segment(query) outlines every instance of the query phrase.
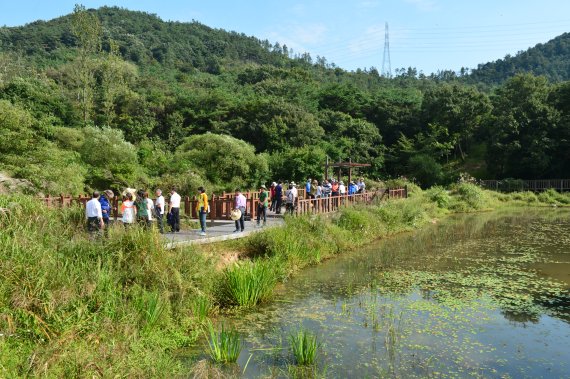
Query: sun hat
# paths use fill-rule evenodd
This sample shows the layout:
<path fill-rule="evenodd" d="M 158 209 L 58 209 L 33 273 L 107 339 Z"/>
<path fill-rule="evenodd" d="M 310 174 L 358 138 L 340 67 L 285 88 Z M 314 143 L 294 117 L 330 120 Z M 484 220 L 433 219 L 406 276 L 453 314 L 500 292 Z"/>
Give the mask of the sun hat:
<path fill-rule="evenodd" d="M 290 185 L 295 186 L 296 186 L 296 184 L 293 180 L 291 183 L 290 181 Z"/>
<path fill-rule="evenodd" d="M 110 199 L 114 198 L 114 194 L 113 191 L 108 189 L 108 190 L 103 191 L 105 192 L 103 193 Z"/>
<path fill-rule="evenodd" d="M 241 210 L 239 209 L 234 209 L 231 211 L 230 218 L 234 221 L 236 221 L 240 219 L 242 214 Z"/>
<path fill-rule="evenodd" d="M 260 188 L 265 189 L 266 189 L 266 187 L 263 183 L 260 187 Z"/>

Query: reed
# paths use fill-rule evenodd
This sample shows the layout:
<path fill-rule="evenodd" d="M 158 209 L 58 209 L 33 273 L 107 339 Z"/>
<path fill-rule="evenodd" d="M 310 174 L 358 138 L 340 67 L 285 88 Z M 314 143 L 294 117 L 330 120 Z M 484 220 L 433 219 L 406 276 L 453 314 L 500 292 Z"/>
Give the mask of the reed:
<path fill-rule="evenodd" d="M 206 323 L 205 332 L 204 331 L 208 344 L 209 354 L 213 361 L 219 363 L 235 363 L 239 357 L 242 347 L 239 333 L 234 329 L 227 329 L 223 324 L 219 330 L 217 330 L 209 319 Z"/>
<path fill-rule="evenodd" d="M 315 362 L 319 345 L 317 341 L 317 337 L 315 335 L 303 328 L 299 328 L 296 332 L 292 332 L 289 337 L 292 352 L 295 358 L 296 364 L 304 366 L 313 365 Z"/>
<path fill-rule="evenodd" d="M 221 304 L 226 305 L 236 305 L 244 307 L 251 307 L 270 298 L 277 281 L 276 272 L 270 260 L 258 260 L 241 262 L 225 270 L 224 273 L 218 298 Z"/>

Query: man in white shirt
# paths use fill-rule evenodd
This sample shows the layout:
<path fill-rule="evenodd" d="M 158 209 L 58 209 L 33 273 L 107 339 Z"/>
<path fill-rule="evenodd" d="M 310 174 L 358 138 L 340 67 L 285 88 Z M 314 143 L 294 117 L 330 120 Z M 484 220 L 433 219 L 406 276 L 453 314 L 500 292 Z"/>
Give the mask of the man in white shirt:
<path fill-rule="evenodd" d="M 293 194 L 294 199 L 293 200 L 293 208 L 294 210 L 297 206 L 298 202 L 298 190 L 294 181 L 293 180 L 290 184 L 292 185 L 292 189 L 291 190 Z"/>
<path fill-rule="evenodd" d="M 159 228 L 160 233 L 163 234 L 164 232 L 164 221 L 165 203 L 164 195 L 163 197 L 161 189 L 157 189 L 155 193 L 156 193 L 155 208 L 155 214 L 157 219 L 157 223 Z"/>
<path fill-rule="evenodd" d="M 339 193 L 342 197 L 343 196 L 346 194 L 346 188 L 343 181 L 340 181 L 339 188 Z"/>
<path fill-rule="evenodd" d="M 171 195 L 169 204 L 171 219 L 171 224 L 172 232 L 180 232 L 180 207 L 181 199 L 180 195 L 176 192 L 176 188 L 171 189 Z"/>
<path fill-rule="evenodd" d="M 92 234 L 104 228 L 104 223 L 102 215 L 102 210 L 101 205 L 99 201 L 100 194 L 98 191 L 94 191 L 92 195 L 92 199 L 87 202 L 86 205 L 85 211 L 87 222 L 87 228 L 90 234 Z"/>

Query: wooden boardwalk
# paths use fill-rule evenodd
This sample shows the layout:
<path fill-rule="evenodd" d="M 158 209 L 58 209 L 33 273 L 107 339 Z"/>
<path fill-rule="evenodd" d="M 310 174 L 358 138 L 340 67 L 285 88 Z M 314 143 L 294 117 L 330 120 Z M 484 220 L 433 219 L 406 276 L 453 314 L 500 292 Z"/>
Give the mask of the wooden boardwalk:
<path fill-rule="evenodd" d="M 299 198 L 293 211 L 294 215 L 329 213 L 338 211 L 340 207 L 356 204 L 367 204 L 377 199 L 396 198 L 407 198 L 407 187 L 380 189 L 352 195 L 332 196 L 316 199 L 305 198 L 305 189 L 298 189 Z M 210 208 L 208 219 L 212 222 L 220 220 L 231 220 L 231 212 L 234 208 L 234 194 L 223 193 L 222 195 L 212 195 L 209 200 Z M 91 196 L 81 195 L 76 197 L 62 195 L 54 197 L 48 196 L 40 199 L 49 207 L 63 207 L 79 205 L 85 206 L 86 202 L 90 200 Z M 196 197 L 184 196 L 180 214 L 189 218 L 197 219 L 196 207 L 197 201 Z M 248 192 L 244 194 L 247 200 L 246 215 L 252 219 L 256 218 L 259 199 L 259 192 Z M 117 219 L 121 218 L 120 210 L 122 201 L 116 196 L 111 200 L 112 212 L 112 218 Z"/>

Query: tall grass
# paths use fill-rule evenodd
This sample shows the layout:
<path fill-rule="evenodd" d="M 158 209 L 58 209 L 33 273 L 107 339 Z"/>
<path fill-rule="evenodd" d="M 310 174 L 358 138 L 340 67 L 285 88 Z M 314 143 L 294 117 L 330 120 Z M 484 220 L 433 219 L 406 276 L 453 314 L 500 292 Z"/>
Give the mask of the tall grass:
<path fill-rule="evenodd" d="M 10 209 L 0 214 L 0 333 L 5 334 L 0 339 L 0 377 L 40 376 L 61 377 L 99 377 L 103 371 L 108 376 L 132 376 L 171 377 L 183 373 L 182 363 L 167 352 L 194 342 L 200 334 L 199 323 L 191 317 L 191 302 L 198 290 L 211 296 L 217 279 L 213 262 L 200 254 L 191 254 L 182 250 L 166 250 L 158 233 L 135 227 L 126 231 L 119 225 L 110 228 L 108 237 L 90 241 L 84 229 L 84 214 L 81 208 L 49 209 L 32 197 L 16 195 L 0 196 L 0 207 Z"/>
<path fill-rule="evenodd" d="M 208 343 L 209 353 L 213 361 L 219 363 L 235 363 L 239 356 L 242 348 L 241 341 L 239 334 L 235 329 L 227 329 L 223 324 L 218 331 L 214 326 L 210 320 L 206 324 L 206 328 L 205 332 Z"/>
<path fill-rule="evenodd" d="M 277 280 L 276 270 L 273 266 L 271 261 L 257 260 L 255 261 L 244 261 L 226 269 L 223 276 L 218 298 L 221 304 L 226 305 L 236 305 L 244 307 L 252 307 L 263 301 L 267 300 L 271 295 Z"/>
<path fill-rule="evenodd" d="M 318 337 L 305 329 L 301 328 L 296 331 L 291 333 L 289 336 L 289 340 L 292 352 L 295 358 L 295 362 L 299 365 L 313 365 L 315 362 L 319 345 L 316 338 Z"/>

